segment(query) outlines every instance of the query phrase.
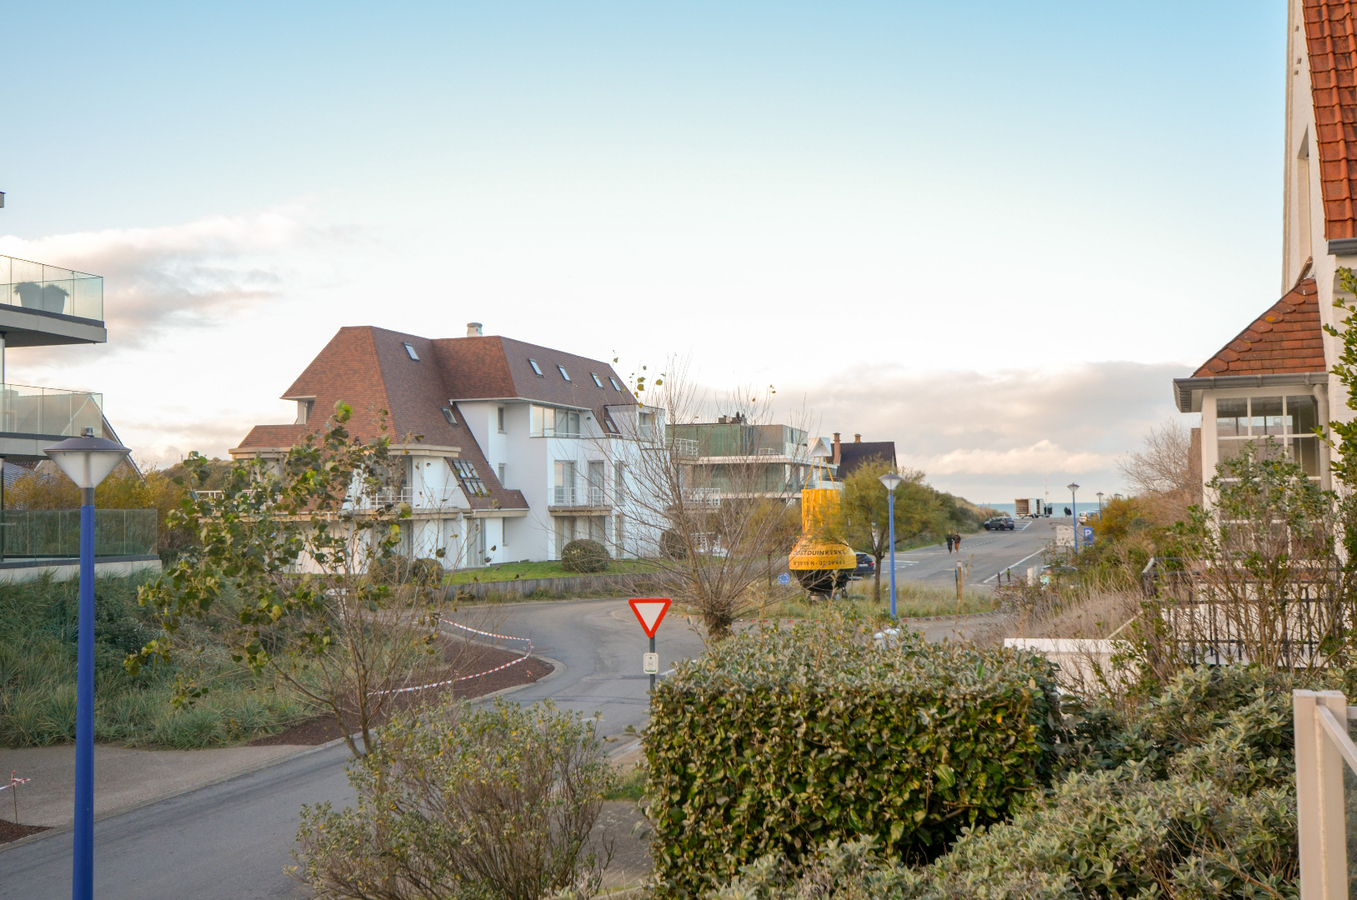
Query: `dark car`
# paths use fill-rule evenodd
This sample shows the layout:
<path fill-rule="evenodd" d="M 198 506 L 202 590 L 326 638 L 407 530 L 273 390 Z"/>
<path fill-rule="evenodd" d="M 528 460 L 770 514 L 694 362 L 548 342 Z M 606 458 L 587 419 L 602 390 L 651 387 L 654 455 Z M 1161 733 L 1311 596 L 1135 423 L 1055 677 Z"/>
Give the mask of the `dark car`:
<path fill-rule="evenodd" d="M 1007 530 L 1011 531 L 1015 530 L 1015 522 L 1011 517 L 1005 516 L 989 518 L 983 523 L 983 527 L 987 530 Z"/>
<path fill-rule="evenodd" d="M 875 575 L 876 567 L 875 561 L 873 557 L 864 553 L 856 553 L 857 566 L 850 577 L 857 579 L 869 578 Z"/>

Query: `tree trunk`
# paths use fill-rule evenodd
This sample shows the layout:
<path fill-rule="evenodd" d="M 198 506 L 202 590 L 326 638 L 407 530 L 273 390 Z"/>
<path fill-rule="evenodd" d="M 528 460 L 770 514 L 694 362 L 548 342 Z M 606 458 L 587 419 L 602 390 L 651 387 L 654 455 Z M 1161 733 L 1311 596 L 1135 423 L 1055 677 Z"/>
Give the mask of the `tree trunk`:
<path fill-rule="evenodd" d="M 874 602 L 880 603 L 881 599 L 881 585 L 880 558 L 878 556 L 874 572 Z"/>

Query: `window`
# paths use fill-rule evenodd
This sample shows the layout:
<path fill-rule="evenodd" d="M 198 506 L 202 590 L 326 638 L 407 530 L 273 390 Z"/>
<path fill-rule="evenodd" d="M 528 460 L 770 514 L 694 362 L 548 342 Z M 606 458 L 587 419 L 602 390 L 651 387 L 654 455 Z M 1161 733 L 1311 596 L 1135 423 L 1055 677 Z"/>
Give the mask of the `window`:
<path fill-rule="evenodd" d="M 541 368 L 535 359 L 529 358 L 528 361 L 532 369 L 538 377 L 544 377 Z"/>
<path fill-rule="evenodd" d="M 441 411 L 448 424 L 453 426 L 457 425 L 452 409 L 448 406 L 441 407 Z"/>
<path fill-rule="evenodd" d="M 461 482 L 464 489 L 471 497 L 483 497 L 488 495 L 488 491 L 472 463 L 463 459 L 447 459 L 448 463 Z"/>
<path fill-rule="evenodd" d="M 503 407 L 499 407 L 497 410 L 497 428 L 500 433 L 505 433 L 505 411 Z"/>
<path fill-rule="evenodd" d="M 506 486 L 507 468 L 506 464 L 502 463 L 498 465 L 497 473 L 501 486 Z"/>
<path fill-rule="evenodd" d="M 536 437 L 567 437 L 574 438 L 580 436 L 580 415 L 579 411 L 535 406 L 532 408 L 533 426 L 532 435 Z"/>
<path fill-rule="evenodd" d="M 604 496 L 606 465 L 604 461 L 590 461 L 588 465 L 587 474 L 589 491 L 588 504 L 593 507 L 600 507 L 604 505 Z"/>
<path fill-rule="evenodd" d="M 619 461 L 614 463 L 614 487 L 613 492 L 614 498 L 614 505 L 618 506 L 622 505 L 625 495 L 625 464 Z"/>
<path fill-rule="evenodd" d="M 601 388 L 604 387 L 599 377 L 596 373 L 591 372 L 590 375 L 595 385 Z"/>
<path fill-rule="evenodd" d="M 563 366 L 558 364 L 557 368 L 560 373 L 565 381 L 570 382 L 571 378 L 566 370 Z"/>
<path fill-rule="evenodd" d="M 406 341 L 403 346 L 411 360 L 415 361 L 419 361 L 419 358 L 414 347 Z"/>
<path fill-rule="evenodd" d="M 1291 457 L 1312 479 L 1320 476 L 1320 440 L 1314 429 L 1319 425 L 1318 402 L 1312 395 L 1279 397 L 1218 398 L 1216 402 L 1216 428 L 1219 459 L 1223 461 L 1241 453 L 1248 444 L 1254 443 L 1260 456 L 1267 454 L 1269 446 Z"/>
<path fill-rule="evenodd" d="M 614 390 L 620 392 L 622 390 L 615 378 L 609 375 L 608 380 Z"/>
<path fill-rule="evenodd" d="M 307 425 L 314 408 L 314 399 L 307 400 L 297 400 L 297 418 L 295 424 L 300 425 Z"/>
<path fill-rule="evenodd" d="M 554 465 L 554 485 L 551 505 L 560 506 L 577 506 L 575 495 L 575 463 L 571 461 L 556 461 Z"/>

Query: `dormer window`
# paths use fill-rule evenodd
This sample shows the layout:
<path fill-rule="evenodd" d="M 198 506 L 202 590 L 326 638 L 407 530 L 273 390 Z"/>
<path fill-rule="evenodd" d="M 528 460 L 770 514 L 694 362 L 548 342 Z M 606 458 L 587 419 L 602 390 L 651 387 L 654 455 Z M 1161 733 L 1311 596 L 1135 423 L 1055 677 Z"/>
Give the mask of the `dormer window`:
<path fill-rule="evenodd" d="M 568 373 L 564 367 L 558 364 L 557 368 L 560 373 L 565 381 L 570 382 L 571 379 Z"/>
<path fill-rule="evenodd" d="M 622 390 L 615 378 L 609 376 L 608 380 L 614 390 L 620 392 Z"/>
<path fill-rule="evenodd" d="M 541 369 L 536 360 L 529 358 L 528 361 L 532 369 L 538 377 L 544 377 Z"/>
<path fill-rule="evenodd" d="M 419 361 L 419 358 L 415 349 L 410 343 L 404 341 L 403 346 L 410 359 L 414 361 Z"/>
<path fill-rule="evenodd" d="M 596 386 L 602 388 L 603 386 L 601 381 L 599 377 L 596 373 L 591 372 L 590 374 L 592 379 Z"/>
<path fill-rule="evenodd" d="M 445 419 L 449 425 L 454 426 L 458 425 L 452 410 L 449 406 L 445 406 L 440 408 Z"/>

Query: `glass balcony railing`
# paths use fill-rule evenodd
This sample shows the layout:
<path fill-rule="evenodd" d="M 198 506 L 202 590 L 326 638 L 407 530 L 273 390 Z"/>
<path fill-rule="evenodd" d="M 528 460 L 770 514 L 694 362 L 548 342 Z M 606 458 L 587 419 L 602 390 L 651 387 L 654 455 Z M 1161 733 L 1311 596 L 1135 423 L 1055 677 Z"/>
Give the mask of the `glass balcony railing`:
<path fill-rule="evenodd" d="M 52 436 L 79 436 L 86 427 L 93 428 L 96 436 L 103 436 L 102 394 L 9 384 L 0 384 L 0 433 Z"/>
<path fill-rule="evenodd" d="M 103 321 L 103 277 L 44 264 L 0 255 L 0 303 L 38 311 Z"/>
<path fill-rule="evenodd" d="M 0 513 L 0 559 L 78 558 L 80 550 L 80 509 L 66 510 L 7 510 Z M 156 553 L 158 513 L 156 509 L 95 509 L 95 557 L 142 556 Z"/>

